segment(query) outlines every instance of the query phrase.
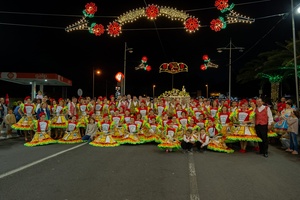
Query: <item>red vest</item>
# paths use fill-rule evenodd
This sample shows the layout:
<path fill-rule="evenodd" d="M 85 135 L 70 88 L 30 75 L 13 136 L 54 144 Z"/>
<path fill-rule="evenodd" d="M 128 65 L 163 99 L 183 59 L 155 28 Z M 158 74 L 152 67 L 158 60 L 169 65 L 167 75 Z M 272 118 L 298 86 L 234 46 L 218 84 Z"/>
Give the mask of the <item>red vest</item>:
<path fill-rule="evenodd" d="M 265 107 L 261 112 L 259 112 L 257 107 L 255 110 L 255 114 L 256 114 L 255 124 L 258 125 L 267 125 L 268 123 L 267 107 Z"/>

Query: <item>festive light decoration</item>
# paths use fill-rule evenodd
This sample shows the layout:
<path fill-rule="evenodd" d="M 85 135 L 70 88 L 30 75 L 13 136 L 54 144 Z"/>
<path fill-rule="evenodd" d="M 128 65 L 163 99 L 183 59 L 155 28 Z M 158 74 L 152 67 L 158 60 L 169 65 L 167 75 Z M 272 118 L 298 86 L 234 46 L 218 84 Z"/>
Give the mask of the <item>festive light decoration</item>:
<path fill-rule="evenodd" d="M 227 25 L 226 22 L 225 22 L 223 17 L 218 17 L 220 18 L 214 19 L 210 22 L 210 28 L 216 32 L 221 31 L 221 29 L 225 29 Z"/>
<path fill-rule="evenodd" d="M 164 63 L 160 65 L 159 69 L 159 73 L 164 72 L 165 72 L 169 73 L 174 74 L 182 72 L 188 72 L 188 66 L 184 63 L 171 62 L 169 63 Z"/>
<path fill-rule="evenodd" d="M 198 19 L 194 17 L 189 17 L 184 23 L 186 31 L 191 32 L 189 33 L 194 32 L 199 29 L 200 25 Z"/>
<path fill-rule="evenodd" d="M 105 31 L 104 26 L 101 24 L 99 24 L 93 23 L 89 29 L 89 32 L 96 35 L 97 36 L 98 36 L 102 35 Z"/>
<path fill-rule="evenodd" d="M 202 56 L 202 58 L 204 62 L 205 63 L 201 65 L 200 68 L 200 69 L 204 71 L 205 70 L 208 68 L 218 68 L 218 65 L 211 62 L 209 56 L 205 54 L 205 55 Z"/>
<path fill-rule="evenodd" d="M 233 2 L 232 4 L 228 4 L 228 0 L 216 0 L 215 3 L 215 7 L 223 13 L 230 11 L 228 12 L 230 13 L 226 14 L 226 19 L 225 21 L 223 17 L 219 17 L 218 19 L 213 19 L 210 23 L 210 28 L 216 32 L 221 31 L 221 30 L 226 28 L 227 24 L 238 23 L 248 23 L 250 24 L 254 22 L 255 20 L 252 18 L 244 16 L 238 13 L 233 10 L 234 6 Z"/>
<path fill-rule="evenodd" d="M 159 7 L 155 5 L 151 4 L 153 5 L 149 5 L 146 9 L 145 11 L 146 13 L 147 18 L 153 20 L 151 19 L 156 19 L 158 17 L 159 13 Z"/>
<path fill-rule="evenodd" d="M 94 17 L 95 12 L 96 14 L 97 8 L 97 7 L 95 3 L 91 2 L 92 3 L 87 3 L 85 7 L 85 10 L 83 10 L 83 13 L 85 17 L 90 17 L 90 18 Z"/>
<path fill-rule="evenodd" d="M 115 80 L 116 78 L 117 82 L 121 82 L 124 77 L 123 73 L 119 72 L 115 75 Z"/>
<path fill-rule="evenodd" d="M 114 21 L 114 22 L 111 23 L 111 21 L 108 26 L 107 31 L 109 35 L 114 37 L 119 36 L 119 35 L 121 32 L 121 26 L 118 22 Z"/>
<path fill-rule="evenodd" d="M 147 64 L 148 58 L 145 56 L 143 56 L 141 60 L 141 62 L 136 68 L 135 66 L 135 70 L 138 70 L 143 69 L 147 71 L 151 71 L 152 67 Z"/>
<path fill-rule="evenodd" d="M 84 16 L 78 21 L 73 24 L 66 27 L 65 31 L 68 32 L 74 31 L 77 30 L 89 30 L 90 32 L 90 28 L 88 26 L 88 20 L 87 22 L 86 17 L 92 18 L 96 12 L 97 11 L 97 7 L 95 3 L 91 2 L 92 3 L 87 3 L 85 6 L 85 10 L 83 10 L 83 14 Z"/>

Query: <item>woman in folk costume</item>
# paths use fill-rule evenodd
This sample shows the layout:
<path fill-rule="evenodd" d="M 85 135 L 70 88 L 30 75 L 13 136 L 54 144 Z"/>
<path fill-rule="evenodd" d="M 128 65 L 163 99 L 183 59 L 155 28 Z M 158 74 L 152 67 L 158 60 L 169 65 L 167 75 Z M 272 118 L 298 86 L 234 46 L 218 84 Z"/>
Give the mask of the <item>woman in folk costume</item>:
<path fill-rule="evenodd" d="M 130 109 L 126 109 L 124 115 L 124 122 L 122 123 L 129 123 L 130 121 L 131 116 L 130 111 Z"/>
<path fill-rule="evenodd" d="M 168 116 L 174 116 L 172 115 L 176 114 L 176 103 L 174 98 L 170 98 L 170 102 L 168 103 L 167 108 Z"/>
<path fill-rule="evenodd" d="M 32 124 L 34 119 L 33 116 L 35 108 L 33 104 L 31 102 L 31 98 L 28 96 L 24 99 L 25 103 L 20 104 L 20 108 L 19 108 L 18 112 L 22 117 L 17 123 L 12 125 L 12 129 L 18 130 L 22 130 L 24 133 L 25 137 L 25 141 L 28 141 L 28 132 L 30 136 L 30 141 L 32 138 L 33 134 L 32 130 L 33 130 Z"/>
<path fill-rule="evenodd" d="M 101 112 L 102 108 L 102 102 L 103 104 L 102 99 L 102 97 L 98 97 L 98 98 L 95 104 L 95 113 L 96 115 L 95 120 L 96 118 L 99 122 L 100 121 L 102 120 L 102 116 Z"/>
<path fill-rule="evenodd" d="M 155 111 L 157 111 L 157 115 L 160 116 L 162 116 L 163 112 L 165 112 L 167 108 L 165 103 L 164 100 L 165 99 L 159 99 L 157 104 L 155 106 Z"/>
<path fill-rule="evenodd" d="M 165 127 L 165 128 L 163 136 L 161 139 L 161 144 L 158 145 L 158 149 L 159 148 L 166 151 L 166 152 L 170 152 L 177 149 L 181 148 L 180 142 L 176 137 L 178 128 L 177 130 L 173 125 L 174 125 L 172 121 Z"/>
<path fill-rule="evenodd" d="M 148 115 L 149 109 L 145 104 L 145 102 L 143 99 L 140 103 L 140 106 L 136 109 L 136 113 L 142 114 L 141 115 L 143 120 L 145 120 L 146 116 Z"/>
<path fill-rule="evenodd" d="M 194 134 L 199 131 L 200 131 L 200 127 L 195 123 L 195 118 L 193 117 L 194 118 L 190 118 L 185 130 L 189 130 L 188 129 L 192 130 L 192 134 Z"/>
<path fill-rule="evenodd" d="M 68 121 L 68 126 L 66 131 L 65 132 L 64 136 L 60 139 L 59 138 L 58 143 L 65 144 L 72 144 L 79 143 L 83 142 L 79 129 L 77 121 L 77 116 L 75 115 L 73 116 L 72 116 L 71 120 Z"/>
<path fill-rule="evenodd" d="M 57 103 L 55 99 L 51 99 L 50 103 L 51 101 L 50 110 L 51 116 L 55 116 L 56 106 L 57 108 Z"/>
<path fill-rule="evenodd" d="M 85 99 L 81 98 L 79 98 L 79 103 L 77 105 L 79 111 L 78 116 L 79 114 L 78 125 L 78 126 L 80 130 L 81 136 L 84 136 L 85 134 L 85 129 L 88 123 L 88 117 L 89 119 L 88 113 L 87 104 Z"/>
<path fill-rule="evenodd" d="M 216 117 L 218 112 L 219 112 L 219 106 L 218 101 L 216 98 L 212 103 L 212 107 L 211 105 L 210 110 L 207 114 L 208 117 L 212 117 L 214 118 Z"/>
<path fill-rule="evenodd" d="M 120 116 L 124 116 L 125 114 L 125 110 L 127 109 L 123 106 L 120 106 L 119 109 L 119 114 Z"/>
<path fill-rule="evenodd" d="M 201 113 L 197 119 L 195 116 L 196 120 L 195 118 L 195 123 L 201 128 L 205 128 L 206 121 L 204 117 L 204 113 L 202 111 L 202 115 Z"/>
<path fill-rule="evenodd" d="M 171 121 L 170 119 L 166 125 L 167 126 L 169 126 L 170 123 L 172 123 L 173 127 L 176 128 L 177 132 L 176 133 L 176 137 L 181 140 L 183 135 L 183 131 L 182 126 L 179 121 L 177 117 L 175 116 L 177 115 L 173 115 Z"/>
<path fill-rule="evenodd" d="M 184 111 L 185 111 L 187 110 L 183 109 L 181 104 L 179 103 L 177 103 L 176 106 L 174 116 L 175 114 L 177 118 L 179 118 L 183 116 L 180 114 Z"/>
<path fill-rule="evenodd" d="M 234 121 L 234 122 L 237 126 L 237 127 L 230 136 L 229 134 L 226 139 L 229 140 L 236 141 L 240 141 L 240 148 L 241 146 L 240 152 L 245 154 L 247 145 L 247 141 L 257 142 L 261 142 L 262 141 L 256 134 L 254 126 L 255 114 L 256 113 L 252 110 L 248 110 L 248 102 L 244 100 L 240 102 L 241 106 L 241 109 L 237 110 L 237 112 L 235 112 Z"/>
<path fill-rule="evenodd" d="M 182 111 L 181 116 L 182 117 L 178 118 L 179 121 L 182 126 L 183 130 L 184 128 L 185 130 L 188 123 L 189 117 L 188 119 L 187 112 L 188 111 Z"/>
<path fill-rule="evenodd" d="M 155 118 L 151 118 L 151 122 L 149 123 L 145 123 L 145 127 L 142 138 L 140 139 L 144 142 L 151 142 L 153 141 L 158 143 L 160 142 L 159 137 L 161 133 L 161 127 L 162 127 L 159 122 L 158 124 Z"/>
<path fill-rule="evenodd" d="M 103 116 L 103 120 L 100 122 L 98 122 L 98 126 L 100 130 L 100 133 L 96 133 L 95 139 L 89 143 L 90 145 L 98 147 L 115 147 L 120 145 L 120 144 L 116 142 L 112 135 L 114 131 L 114 122 L 109 120 L 109 118 L 107 114 L 104 114 Z"/>
<path fill-rule="evenodd" d="M 103 100 L 102 108 L 101 109 L 101 113 L 102 115 L 107 114 L 109 114 L 109 103 L 106 97 L 104 97 Z"/>
<path fill-rule="evenodd" d="M 230 112 L 229 111 L 229 107 L 228 107 L 224 105 L 221 112 L 220 111 L 217 115 L 218 122 L 221 124 L 222 128 L 220 132 L 222 135 L 227 136 L 225 135 L 231 134 L 231 132 L 233 116 L 234 113 Z"/>
<path fill-rule="evenodd" d="M 292 107 L 292 103 L 289 99 L 286 103 L 286 107 L 281 112 L 281 116 L 279 121 L 274 124 L 274 130 L 276 133 L 281 135 L 287 132 L 288 125 L 287 123 L 287 119 L 291 114 L 294 110 Z"/>
<path fill-rule="evenodd" d="M 138 134 L 140 131 L 140 125 L 135 123 L 135 119 L 133 115 L 130 120 L 130 123 L 126 124 L 123 124 L 125 132 L 125 133 L 124 137 L 120 140 L 119 139 L 118 143 L 123 144 L 139 144 L 143 143 L 140 139 L 138 135 Z"/>
<path fill-rule="evenodd" d="M 229 153 L 233 153 L 235 151 L 230 148 L 228 147 L 227 146 L 225 142 L 226 136 L 222 136 L 222 134 L 219 134 L 220 129 L 221 131 L 221 126 L 218 122 L 216 125 L 214 118 L 208 118 L 208 124 L 206 128 L 207 133 L 208 133 L 210 138 L 210 142 L 207 147 L 207 149 L 209 149 L 213 151 Z"/>
<path fill-rule="evenodd" d="M 114 115 L 114 114 L 118 109 L 116 106 L 115 102 L 110 102 L 109 106 L 109 110 L 108 114 L 112 116 Z"/>
<path fill-rule="evenodd" d="M 96 100 L 92 99 L 87 103 L 87 107 L 88 113 L 89 115 L 93 114 L 95 111 L 95 101 Z"/>
<path fill-rule="evenodd" d="M 124 134 L 124 131 L 122 126 L 124 121 L 124 116 L 120 115 L 118 110 L 116 110 L 113 115 L 110 116 L 111 121 L 114 122 L 114 126 L 113 137 L 117 139 L 122 138 Z"/>
<path fill-rule="evenodd" d="M 65 130 L 68 126 L 67 121 L 65 117 L 65 114 L 66 116 L 68 110 L 67 106 L 64 105 L 64 101 L 61 97 L 59 100 L 59 104 L 57 105 L 55 110 L 54 111 L 54 116 L 52 120 L 51 121 L 51 128 L 54 129 L 55 135 L 55 137 L 53 138 L 57 139 L 62 137 Z"/>
<path fill-rule="evenodd" d="M 158 120 L 158 116 L 156 115 L 155 114 L 153 109 L 150 109 L 148 114 L 145 119 L 147 123 L 151 123 L 153 118 L 154 119 L 157 121 Z"/>
<path fill-rule="evenodd" d="M 51 122 L 49 120 L 45 120 L 45 113 L 40 113 L 40 119 L 38 120 L 34 120 L 32 126 L 34 126 L 35 133 L 33 139 L 29 142 L 28 142 L 23 145 L 30 147 L 41 145 L 45 145 L 53 143 L 56 143 L 57 141 L 51 138 L 50 135 L 50 126 Z"/>

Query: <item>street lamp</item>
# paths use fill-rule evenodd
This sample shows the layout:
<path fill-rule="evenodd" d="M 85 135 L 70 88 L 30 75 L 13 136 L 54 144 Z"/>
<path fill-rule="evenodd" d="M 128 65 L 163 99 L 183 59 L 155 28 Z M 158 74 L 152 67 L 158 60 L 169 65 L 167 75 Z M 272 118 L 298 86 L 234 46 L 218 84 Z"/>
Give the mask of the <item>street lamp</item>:
<path fill-rule="evenodd" d="M 153 85 L 153 99 L 155 96 L 155 89 L 156 85 Z"/>
<path fill-rule="evenodd" d="M 208 98 L 208 84 L 204 85 L 206 86 L 206 98 Z"/>
<path fill-rule="evenodd" d="M 95 83 L 95 74 L 98 75 L 102 74 L 101 73 L 101 71 L 99 70 L 95 70 L 94 66 L 93 68 L 93 89 L 92 98 L 94 98 L 94 93 L 95 85 L 94 81 Z"/>
<path fill-rule="evenodd" d="M 230 43 L 225 47 L 217 48 L 217 50 L 220 54 L 221 52 L 222 54 L 223 50 L 229 50 L 229 91 L 228 98 L 231 99 L 231 58 L 232 50 L 240 50 L 238 51 L 243 52 L 244 48 L 245 47 L 236 47 L 232 42 L 231 37 L 230 39 Z"/>
<path fill-rule="evenodd" d="M 299 96 L 298 79 L 297 63 L 296 46 L 296 37 L 295 24 L 294 15 L 295 9 L 299 15 L 300 11 L 300 7 L 299 4 L 295 7 L 299 7 L 294 9 L 293 0 L 291 0 L 291 8 L 292 20 L 292 24 L 293 40 L 293 50 L 294 62 L 295 78 L 296 94 L 297 108 L 299 108 Z"/>
<path fill-rule="evenodd" d="M 125 95 L 126 91 L 125 93 L 126 83 L 126 64 L 127 54 L 127 50 L 129 53 L 133 53 L 133 48 L 129 48 L 128 49 L 127 44 L 125 41 L 124 54 L 124 74 L 123 83 L 123 87 L 121 87 L 121 94 L 124 95 Z"/>

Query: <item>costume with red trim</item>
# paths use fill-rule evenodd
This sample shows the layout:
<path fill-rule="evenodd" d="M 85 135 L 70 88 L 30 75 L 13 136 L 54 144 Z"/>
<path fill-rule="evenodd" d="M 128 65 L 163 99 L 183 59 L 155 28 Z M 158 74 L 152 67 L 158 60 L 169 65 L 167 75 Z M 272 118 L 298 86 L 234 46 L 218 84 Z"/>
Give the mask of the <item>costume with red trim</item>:
<path fill-rule="evenodd" d="M 21 104 L 20 107 L 21 112 L 25 114 L 24 115 L 17 123 L 12 125 L 11 128 L 17 130 L 33 130 L 33 126 L 32 126 L 34 118 L 33 119 L 33 115 L 35 108 L 35 106 L 33 104 L 29 103 L 24 103 L 26 104 Z"/>
<path fill-rule="evenodd" d="M 76 121 L 70 120 L 68 122 L 68 126 L 66 131 L 65 132 L 64 136 L 60 139 L 59 138 L 58 143 L 65 144 L 72 144 L 84 142 L 83 141 L 81 138 L 81 135 L 79 130 L 78 123 Z"/>
<path fill-rule="evenodd" d="M 51 138 L 50 135 L 50 128 L 51 122 L 48 120 L 34 120 L 34 127 L 35 133 L 32 140 L 31 141 L 24 144 L 26 146 L 31 147 L 35 146 L 44 145 L 55 143 L 57 143 L 57 141 Z M 41 112 L 40 117 L 42 114 Z"/>
<path fill-rule="evenodd" d="M 166 151 L 167 152 L 182 148 L 181 147 L 181 144 L 179 140 L 176 137 L 177 133 L 177 129 L 171 126 L 167 128 L 166 129 L 164 132 L 164 136 L 165 137 L 161 138 L 161 144 L 158 145 L 158 148 Z"/>
<path fill-rule="evenodd" d="M 60 105 L 57 105 L 55 110 L 54 111 L 55 116 L 53 118 L 51 121 L 51 128 L 61 128 L 66 129 L 68 126 L 67 121 L 65 117 L 66 113 L 67 115 L 68 108 L 69 107 L 65 106 L 64 107 Z"/>
<path fill-rule="evenodd" d="M 125 131 L 125 135 L 122 139 L 118 141 L 118 143 L 123 144 L 140 144 L 144 142 L 142 141 L 141 141 L 138 135 L 138 134 L 140 130 L 140 125 L 135 123 L 136 122 L 132 121 L 128 124 L 123 124 L 124 129 Z"/>

